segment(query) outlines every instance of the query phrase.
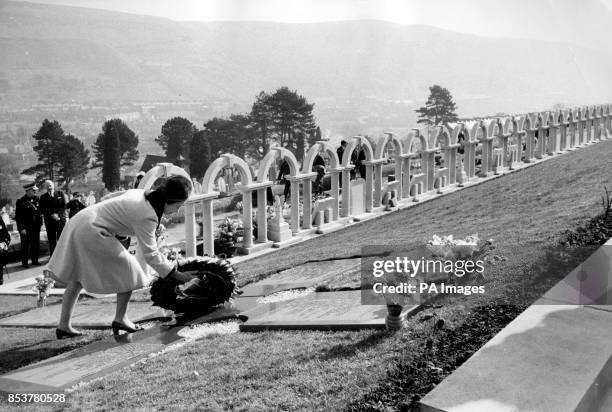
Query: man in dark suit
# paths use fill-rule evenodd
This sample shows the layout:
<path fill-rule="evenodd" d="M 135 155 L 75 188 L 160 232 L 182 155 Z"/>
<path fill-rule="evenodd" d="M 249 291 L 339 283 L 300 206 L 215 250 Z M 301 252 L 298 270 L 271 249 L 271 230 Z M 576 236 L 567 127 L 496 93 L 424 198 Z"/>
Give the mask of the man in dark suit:
<path fill-rule="evenodd" d="M 43 215 L 50 249 L 50 255 L 52 255 L 55 249 L 57 242 L 66 223 L 66 200 L 63 192 L 54 190 L 54 185 L 52 181 L 48 180 L 44 182 L 43 188 L 47 191 L 40 196 L 40 208 Z"/>
<path fill-rule="evenodd" d="M 347 146 L 347 142 L 345 140 L 341 140 L 341 143 L 337 150 L 338 159 L 340 163 L 340 165 L 342 164 L 342 160 L 345 148 Z M 342 187 L 342 178 L 340 178 L 339 182 L 339 186 Z"/>
<path fill-rule="evenodd" d="M 24 186 L 26 194 L 16 202 L 16 209 L 15 218 L 18 230 L 20 234 L 22 262 L 23 267 L 28 267 L 28 259 L 31 259 L 33 265 L 38 265 L 39 250 L 40 244 L 40 231 L 42 223 L 42 215 L 39 205 L 39 198 L 35 195 L 38 189 L 34 183 Z"/>
<path fill-rule="evenodd" d="M 342 140 L 340 145 L 337 149 L 337 153 L 339 161 L 342 165 L 342 159 L 344 152 L 346 145 L 347 147 L 347 142 L 344 140 Z"/>

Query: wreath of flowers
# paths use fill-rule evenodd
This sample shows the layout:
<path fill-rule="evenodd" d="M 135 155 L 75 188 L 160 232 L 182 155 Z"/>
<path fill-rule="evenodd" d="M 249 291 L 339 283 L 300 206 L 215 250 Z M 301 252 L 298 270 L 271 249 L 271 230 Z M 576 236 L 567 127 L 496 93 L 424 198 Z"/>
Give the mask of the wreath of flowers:
<path fill-rule="evenodd" d="M 192 257 L 194 258 L 179 259 L 177 269 L 182 272 L 195 272 L 195 279 L 183 285 L 177 280 L 171 277 L 159 278 L 152 283 L 150 291 L 154 306 L 158 306 L 179 313 L 194 315 L 203 315 L 211 312 L 221 305 L 230 300 L 237 293 L 235 272 L 229 261 L 223 259 L 207 257 Z"/>

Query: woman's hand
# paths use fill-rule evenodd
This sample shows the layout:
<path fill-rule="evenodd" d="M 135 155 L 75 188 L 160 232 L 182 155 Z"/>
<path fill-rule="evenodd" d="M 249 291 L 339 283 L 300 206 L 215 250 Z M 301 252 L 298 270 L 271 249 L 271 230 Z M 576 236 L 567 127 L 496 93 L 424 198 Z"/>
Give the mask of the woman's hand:
<path fill-rule="evenodd" d="M 174 278 L 182 283 L 186 283 L 195 278 L 195 277 L 190 274 L 187 272 L 181 272 L 177 270 L 172 274 Z"/>

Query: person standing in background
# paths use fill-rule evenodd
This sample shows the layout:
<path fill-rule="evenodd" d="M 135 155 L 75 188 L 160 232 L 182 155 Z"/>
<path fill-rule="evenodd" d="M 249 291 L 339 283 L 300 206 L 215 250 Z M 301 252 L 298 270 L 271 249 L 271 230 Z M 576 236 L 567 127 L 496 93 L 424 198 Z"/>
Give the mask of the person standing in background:
<path fill-rule="evenodd" d="M 8 249 L 11 241 L 11 237 L 3 219 L 0 218 L 0 285 L 3 285 L 3 280 L 4 268 L 7 263 L 7 259 Z"/>
<path fill-rule="evenodd" d="M 90 206 L 96 203 L 96 198 L 93 190 L 91 190 L 86 200 L 87 207 L 88 206 Z"/>
<path fill-rule="evenodd" d="M 26 190 L 26 194 L 16 202 L 16 207 L 15 218 L 18 230 L 20 234 L 22 262 L 22 267 L 28 268 L 28 260 L 31 259 L 32 264 L 39 265 L 38 259 L 39 255 L 40 239 L 40 231 L 42 223 L 42 215 L 39 205 L 39 198 L 35 195 L 38 189 L 34 183 L 23 186 Z"/>
<path fill-rule="evenodd" d="M 338 161 L 339 159 L 340 164 L 342 164 L 342 160 L 345 148 L 346 148 L 347 144 L 348 143 L 344 140 L 342 140 L 340 145 L 337 149 Z"/>
<path fill-rule="evenodd" d="M 78 192 L 72 192 L 72 199 L 68 202 L 67 206 L 68 212 L 68 216 L 70 219 L 77 213 L 82 210 L 86 207 L 82 194 Z"/>
<path fill-rule="evenodd" d="M 43 188 L 47 191 L 40 196 L 40 208 L 43 215 L 50 251 L 50 255 L 52 255 L 55 249 L 57 242 L 66 223 L 67 216 L 66 213 L 66 200 L 63 192 L 54 190 L 54 185 L 52 181 L 48 180 L 44 182 Z"/>

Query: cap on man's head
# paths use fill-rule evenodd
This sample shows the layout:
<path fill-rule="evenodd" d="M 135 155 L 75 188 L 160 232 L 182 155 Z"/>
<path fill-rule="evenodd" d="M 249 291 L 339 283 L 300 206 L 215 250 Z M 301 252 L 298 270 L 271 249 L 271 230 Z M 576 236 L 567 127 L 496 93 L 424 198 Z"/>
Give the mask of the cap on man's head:
<path fill-rule="evenodd" d="M 30 183 L 25 185 L 24 184 L 24 189 L 28 190 L 32 190 L 37 191 L 38 189 L 38 188 L 35 183 Z"/>
<path fill-rule="evenodd" d="M 144 171 L 140 171 L 136 176 L 136 178 L 140 178 L 144 177 L 146 173 Z"/>
<path fill-rule="evenodd" d="M 341 145 L 344 145 L 348 143 L 344 140 L 341 140 Z"/>

